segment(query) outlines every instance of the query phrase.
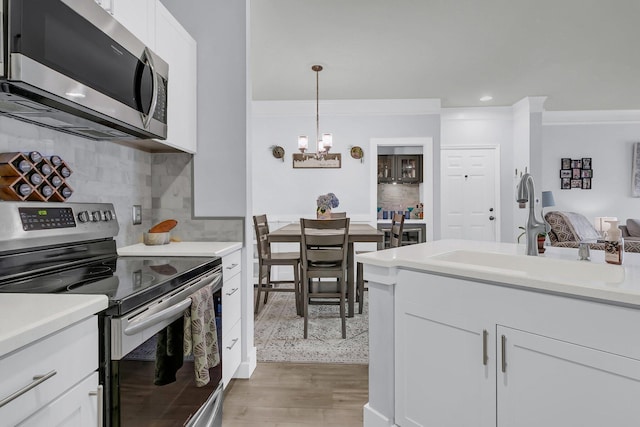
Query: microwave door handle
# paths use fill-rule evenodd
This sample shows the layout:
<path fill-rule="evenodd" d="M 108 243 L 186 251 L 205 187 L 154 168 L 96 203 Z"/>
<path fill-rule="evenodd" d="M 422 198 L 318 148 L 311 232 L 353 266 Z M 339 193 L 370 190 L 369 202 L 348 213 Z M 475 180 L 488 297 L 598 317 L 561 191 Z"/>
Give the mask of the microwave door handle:
<path fill-rule="evenodd" d="M 4 11 L 4 0 L 0 0 L 0 76 L 5 77 L 5 71 L 4 73 L 5 68 L 4 47 L 5 43 L 4 42 L 4 33 L 5 31 L 3 9 Z"/>
<path fill-rule="evenodd" d="M 143 120 L 143 125 L 145 129 L 147 129 L 152 119 L 156 109 L 157 105 L 158 94 L 157 87 L 157 82 L 158 74 L 156 70 L 151 51 L 145 45 L 143 56 L 145 60 L 145 64 L 149 66 L 152 74 L 152 97 L 150 109 L 148 114 L 141 113 Z"/>
<path fill-rule="evenodd" d="M 130 336 L 165 320 L 170 319 L 183 312 L 190 306 L 192 302 L 190 298 L 186 298 L 185 300 L 166 309 L 130 323 L 124 330 L 124 334 Z"/>

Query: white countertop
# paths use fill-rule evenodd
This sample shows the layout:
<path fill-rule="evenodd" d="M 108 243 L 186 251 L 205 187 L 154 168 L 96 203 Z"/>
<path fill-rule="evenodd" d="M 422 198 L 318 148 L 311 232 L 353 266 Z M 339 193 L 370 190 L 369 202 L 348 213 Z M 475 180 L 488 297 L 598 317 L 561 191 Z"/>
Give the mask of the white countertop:
<path fill-rule="evenodd" d="M 0 294 L 0 357 L 86 318 L 108 308 L 108 299 L 106 295 L 52 294 Z"/>
<path fill-rule="evenodd" d="M 170 242 L 169 244 L 163 245 L 155 245 L 149 246 L 142 243 L 129 246 L 123 247 L 117 249 L 118 255 L 123 256 L 220 256 L 222 257 L 242 248 L 242 242 Z"/>
<path fill-rule="evenodd" d="M 620 266 L 605 263 L 603 250 L 591 250 L 591 261 L 578 261 L 578 250 L 574 248 L 560 248 L 547 246 L 545 254 L 537 257 L 525 256 L 525 246 L 516 244 L 459 240 L 440 240 L 414 245 L 356 255 L 356 261 L 368 265 L 389 268 L 405 268 L 420 271 L 451 275 L 478 281 L 489 282 L 534 290 L 592 299 L 609 303 L 628 305 L 640 308 L 640 253 L 625 253 L 624 263 Z M 478 261 L 464 262 L 450 262 L 456 255 L 457 250 L 461 259 L 472 253 Z M 495 255 L 494 259 L 502 261 L 504 265 L 482 264 L 482 260 L 490 258 Z M 380 276 L 380 280 L 384 284 L 384 277 Z M 365 277 L 368 272 L 365 266 Z"/>

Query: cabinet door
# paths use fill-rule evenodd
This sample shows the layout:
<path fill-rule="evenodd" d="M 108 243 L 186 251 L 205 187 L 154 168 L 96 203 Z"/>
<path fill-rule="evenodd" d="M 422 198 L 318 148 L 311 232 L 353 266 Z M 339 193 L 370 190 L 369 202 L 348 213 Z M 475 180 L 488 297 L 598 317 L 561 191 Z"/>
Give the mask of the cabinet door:
<path fill-rule="evenodd" d="M 395 165 L 396 167 L 395 157 L 392 155 L 378 155 L 378 170 L 377 174 L 379 183 L 389 183 L 394 182 L 395 178 Z"/>
<path fill-rule="evenodd" d="M 396 179 L 398 182 L 409 183 L 418 183 L 423 181 L 422 176 L 421 160 L 422 156 L 418 155 L 398 155 L 396 158 L 397 162 L 396 167 L 397 175 Z"/>
<path fill-rule="evenodd" d="M 419 302 L 397 301 L 396 306 L 395 324 L 396 342 L 395 359 L 396 371 L 395 421 L 397 425 L 406 426 L 470 427 L 477 426 L 495 426 L 495 366 L 494 347 L 488 343 L 495 338 L 491 331 L 484 329 L 472 314 L 466 315 L 438 309 L 434 300 L 431 309 Z"/>
<path fill-rule="evenodd" d="M 155 51 L 155 14 L 156 0 L 100 0 L 111 4 L 110 12 L 119 22 L 148 47 Z"/>
<path fill-rule="evenodd" d="M 559 426 L 568 427 L 600 427 L 605 426 L 628 427 L 640 425 L 640 407 L 637 400 L 640 395 L 640 361 L 606 352 L 522 331 L 498 326 L 497 331 L 498 341 L 498 426 L 519 427 Z M 505 337 L 504 359 L 505 365 L 502 373 L 502 336 Z"/>
<path fill-rule="evenodd" d="M 155 52 L 169 64 L 168 107 L 167 139 L 159 142 L 189 153 L 195 153 L 197 148 L 197 137 L 196 132 L 197 116 L 197 46 L 195 41 L 159 1 L 156 6 L 156 45 Z"/>
<path fill-rule="evenodd" d="M 98 374 L 95 372 L 88 377 L 27 419 L 17 425 L 20 427 L 40 427 L 44 426 L 67 427 L 89 427 L 99 425 L 98 418 L 103 413 L 97 409 L 103 402 L 98 402 L 98 398 L 102 398 L 101 393 L 98 393 Z"/>

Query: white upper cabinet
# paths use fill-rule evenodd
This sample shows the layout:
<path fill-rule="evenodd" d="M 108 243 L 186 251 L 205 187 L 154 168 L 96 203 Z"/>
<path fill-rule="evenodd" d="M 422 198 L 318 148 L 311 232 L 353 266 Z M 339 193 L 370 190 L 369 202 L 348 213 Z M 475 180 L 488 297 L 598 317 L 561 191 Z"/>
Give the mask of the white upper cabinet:
<path fill-rule="evenodd" d="M 169 68 L 167 140 L 156 140 L 161 144 L 184 152 L 195 153 L 197 146 L 197 69 L 197 46 L 196 42 L 159 0 L 95 0 L 98 4 L 110 13 L 124 26 L 147 46 L 168 63 Z"/>
<path fill-rule="evenodd" d="M 152 50 L 155 51 L 155 16 L 156 0 L 110 0 L 112 3 L 112 13 L 115 18 L 141 41 Z"/>
<path fill-rule="evenodd" d="M 167 139 L 162 143 L 189 153 L 195 153 L 197 148 L 197 58 L 197 43 L 161 3 L 156 2 L 156 46 L 154 51 L 169 64 L 168 109 L 168 132 Z"/>

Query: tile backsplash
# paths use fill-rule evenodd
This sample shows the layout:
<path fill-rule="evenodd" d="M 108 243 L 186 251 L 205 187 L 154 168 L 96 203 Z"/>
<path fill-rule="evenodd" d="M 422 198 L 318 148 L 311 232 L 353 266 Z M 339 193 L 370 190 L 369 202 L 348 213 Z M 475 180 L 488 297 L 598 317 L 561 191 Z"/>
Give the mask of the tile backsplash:
<path fill-rule="evenodd" d="M 377 206 L 382 208 L 382 210 L 406 210 L 407 207 L 411 206 L 415 207 L 420 201 L 420 184 L 378 184 L 377 189 Z"/>
<path fill-rule="evenodd" d="M 192 169 L 191 164 L 192 156 L 188 154 L 153 154 L 112 142 L 84 139 L 6 117 L 0 116 L 0 152 L 38 151 L 45 156 L 58 155 L 65 160 L 73 172 L 66 182 L 74 191 L 68 202 L 110 202 L 114 204 L 120 228 L 116 241 L 119 246 L 134 244 L 142 241 L 142 233 L 158 220 L 173 218 L 179 221 L 174 234 L 184 240 L 242 240 L 242 219 L 223 220 L 215 219 L 191 219 Z M 143 206 L 143 224 L 132 226 L 132 207 L 135 203 Z"/>

